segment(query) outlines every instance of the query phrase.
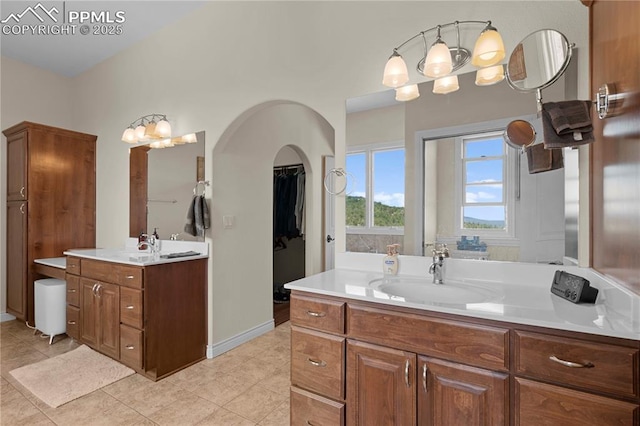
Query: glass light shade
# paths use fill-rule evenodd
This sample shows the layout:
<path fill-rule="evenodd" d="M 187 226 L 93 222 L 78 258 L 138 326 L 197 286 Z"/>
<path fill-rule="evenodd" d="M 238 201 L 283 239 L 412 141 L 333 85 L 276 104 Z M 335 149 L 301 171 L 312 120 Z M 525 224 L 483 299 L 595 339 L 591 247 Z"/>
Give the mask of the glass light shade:
<path fill-rule="evenodd" d="M 133 143 L 132 144 L 137 142 L 137 139 L 135 135 L 135 131 L 133 128 L 129 127 L 124 132 L 122 137 L 122 141 L 129 143 Z"/>
<path fill-rule="evenodd" d="M 408 85 L 395 89 L 396 93 L 395 98 L 398 101 L 410 101 L 419 97 L 420 96 L 417 84 L 411 84 L 413 85 Z"/>
<path fill-rule="evenodd" d="M 162 141 L 155 141 L 151 143 L 148 145 L 152 148 L 163 148 L 165 147 Z"/>
<path fill-rule="evenodd" d="M 197 138 L 195 133 L 190 133 L 192 134 L 187 134 L 183 136 L 182 135 L 182 140 L 187 143 L 195 143 L 197 142 Z"/>
<path fill-rule="evenodd" d="M 496 29 L 492 27 L 487 27 L 480 35 L 476 41 L 471 61 L 474 66 L 479 67 L 485 67 L 497 64 L 499 62 L 505 57 L 505 50 L 503 41 L 500 35 Z"/>
<path fill-rule="evenodd" d="M 149 122 L 145 127 L 145 139 L 154 139 L 158 138 L 157 134 L 156 133 L 156 123 L 154 122 Z"/>
<path fill-rule="evenodd" d="M 145 138 L 145 134 L 146 128 L 144 125 L 141 124 L 137 126 L 134 131 L 136 139 L 138 140 L 142 140 Z"/>
<path fill-rule="evenodd" d="M 175 137 L 171 138 L 171 143 L 175 145 L 181 145 L 187 142 L 181 137 L 183 136 L 178 136 L 180 137 Z"/>
<path fill-rule="evenodd" d="M 171 137 L 171 128 L 170 124 L 167 120 L 163 119 L 156 124 L 155 131 L 155 133 L 158 137 L 167 138 Z"/>
<path fill-rule="evenodd" d="M 477 70 L 475 84 L 479 86 L 486 86 L 495 84 L 501 81 L 505 78 L 504 73 L 503 65 L 502 64 L 484 68 Z"/>
<path fill-rule="evenodd" d="M 440 77 L 449 74 L 452 70 L 452 58 L 448 46 L 441 40 L 435 42 L 429 50 L 425 60 L 424 71 L 424 75 L 430 77 Z"/>
<path fill-rule="evenodd" d="M 458 90 L 459 88 L 458 78 L 457 75 L 452 75 L 444 77 L 434 80 L 433 93 L 438 94 L 445 94 L 453 92 Z"/>
<path fill-rule="evenodd" d="M 385 66 L 382 84 L 388 87 L 396 88 L 402 86 L 408 82 L 409 78 L 406 64 L 401 56 L 395 52 L 389 59 Z"/>

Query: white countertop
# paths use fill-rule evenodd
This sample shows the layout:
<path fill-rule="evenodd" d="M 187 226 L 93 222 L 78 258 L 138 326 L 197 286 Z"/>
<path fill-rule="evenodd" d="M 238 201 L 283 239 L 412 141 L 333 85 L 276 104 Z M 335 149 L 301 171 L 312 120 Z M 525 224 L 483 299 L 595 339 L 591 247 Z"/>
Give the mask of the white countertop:
<path fill-rule="evenodd" d="M 137 250 L 137 239 L 130 238 L 125 243 L 124 248 L 100 248 L 78 249 L 69 249 L 64 252 L 65 255 L 110 262 L 126 264 L 137 266 L 146 266 L 208 258 L 208 243 L 204 242 L 178 241 L 162 240 L 160 246 L 160 252 L 153 254 L 149 250 L 143 251 Z M 188 251 L 192 251 L 200 254 L 181 257 L 168 258 L 162 257 L 172 253 L 182 253 Z"/>
<path fill-rule="evenodd" d="M 35 259 L 34 262 L 40 264 L 60 269 L 66 269 L 66 257 L 58 257 L 54 258 L 51 258 Z"/>
<path fill-rule="evenodd" d="M 529 264 L 510 262 L 494 262 L 475 260 L 445 259 L 448 263 L 444 287 L 450 282 L 450 287 L 478 286 L 489 295 L 482 300 L 469 303 L 452 300 L 438 301 L 392 296 L 379 290 L 376 286 L 382 278 L 382 255 L 341 253 L 336 256 L 336 269 L 321 273 L 288 283 L 284 286 L 289 289 L 371 302 L 472 317 L 622 338 L 640 340 L 640 297 L 609 281 L 590 269 L 573 266 Z M 551 293 L 550 289 L 554 274 L 559 269 L 589 279 L 592 287 L 598 288 L 599 293 L 595 304 L 574 304 Z M 400 256 L 399 260 L 401 272 L 398 276 L 405 284 L 420 280 L 424 285 L 438 286 L 431 283 L 432 276 L 427 273 L 431 258 Z"/>

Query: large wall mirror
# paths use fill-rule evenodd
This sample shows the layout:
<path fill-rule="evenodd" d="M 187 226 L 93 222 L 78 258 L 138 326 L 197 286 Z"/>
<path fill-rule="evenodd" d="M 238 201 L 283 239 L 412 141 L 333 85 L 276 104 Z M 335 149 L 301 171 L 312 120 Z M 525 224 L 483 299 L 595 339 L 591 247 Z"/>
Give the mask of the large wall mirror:
<path fill-rule="evenodd" d="M 505 144 L 503 133 L 509 122 L 517 118 L 529 120 L 538 131 L 537 142 L 541 143 L 542 127 L 538 118 L 535 94 L 515 92 L 505 81 L 493 86 L 479 87 L 474 84 L 475 73 L 459 75 L 460 90 L 445 96 L 431 94 L 431 82 L 421 83 L 421 98 L 401 104 L 393 100 L 393 91 L 363 96 L 347 101 L 346 167 L 356 180 L 346 200 L 347 251 L 383 253 L 388 244 L 400 243 L 402 254 L 431 255 L 429 244 L 437 241 L 447 243 L 454 257 L 492 260 L 549 263 L 563 262 L 565 256 L 577 259 L 577 229 L 569 230 L 568 223 L 577 223 L 564 212 L 576 209 L 571 215 L 577 217 L 577 190 L 565 190 L 566 185 L 577 188 L 577 152 L 564 148 L 564 168 L 530 175 L 526 154 Z M 575 97 L 576 82 L 570 72 L 548 89 L 545 97 L 552 102 Z M 465 185 L 463 175 L 465 151 L 472 158 L 475 147 L 483 146 L 489 151 L 477 155 L 491 161 L 475 162 L 470 170 L 483 176 L 473 185 Z M 490 232 L 504 226 L 505 209 L 512 223 L 504 232 Z M 490 202 L 504 202 L 501 213 L 494 218 L 490 212 L 501 209 Z M 487 203 L 463 207 L 462 199 Z M 470 229 L 464 229 L 464 223 L 476 221 Z M 393 155 L 403 149 L 404 155 Z"/>
<path fill-rule="evenodd" d="M 204 181 L 205 159 L 205 132 L 196 132 L 197 142 L 183 144 L 161 149 L 151 148 L 147 145 L 130 149 L 130 237 L 137 237 L 142 231 L 150 233 L 156 228 L 161 239 L 169 240 L 174 235 L 177 240 L 203 241 L 204 237 L 196 237 L 184 232 L 187 213 L 195 193 L 201 194 L 205 185 L 198 185 L 198 181 Z"/>

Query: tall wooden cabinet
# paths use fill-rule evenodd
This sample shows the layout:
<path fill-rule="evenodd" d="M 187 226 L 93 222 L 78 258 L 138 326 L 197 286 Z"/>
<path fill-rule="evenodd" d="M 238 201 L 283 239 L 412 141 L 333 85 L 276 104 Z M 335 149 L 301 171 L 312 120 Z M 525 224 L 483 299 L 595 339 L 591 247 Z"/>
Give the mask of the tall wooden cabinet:
<path fill-rule="evenodd" d="M 3 131 L 7 144 L 7 264 L 6 278 L 7 312 L 14 315 L 19 319 L 34 323 L 33 281 L 41 277 L 33 271 L 33 259 L 58 257 L 63 255 L 63 251 L 72 248 L 95 247 L 95 205 L 96 189 L 95 182 L 96 136 L 29 122 L 22 122 Z"/>

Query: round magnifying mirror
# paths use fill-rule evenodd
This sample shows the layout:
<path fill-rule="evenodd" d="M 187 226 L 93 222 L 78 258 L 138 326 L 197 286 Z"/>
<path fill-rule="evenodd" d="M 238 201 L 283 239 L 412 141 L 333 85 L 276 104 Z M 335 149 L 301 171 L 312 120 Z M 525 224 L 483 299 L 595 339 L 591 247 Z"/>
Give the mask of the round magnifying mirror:
<path fill-rule="evenodd" d="M 509 85 L 516 90 L 527 92 L 542 89 L 554 83 L 564 72 L 569 64 L 572 54 L 573 45 L 569 43 L 565 35 L 553 29 L 543 29 L 530 34 L 521 41 L 511 53 L 507 67 L 506 75 Z"/>
<path fill-rule="evenodd" d="M 507 126 L 503 134 L 503 138 L 510 147 L 518 149 L 523 149 L 535 143 L 536 139 L 536 132 L 533 126 L 528 121 L 522 120 L 512 120 Z"/>

